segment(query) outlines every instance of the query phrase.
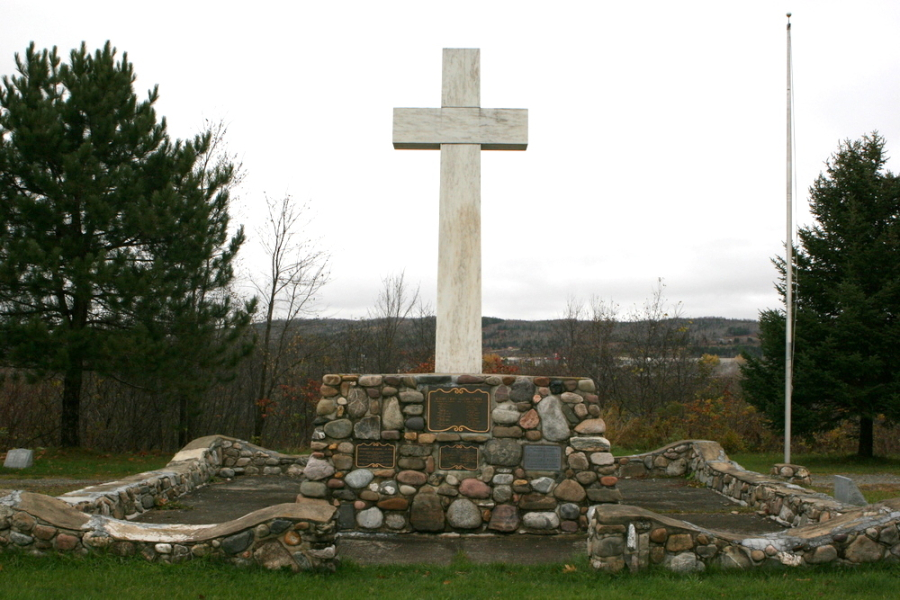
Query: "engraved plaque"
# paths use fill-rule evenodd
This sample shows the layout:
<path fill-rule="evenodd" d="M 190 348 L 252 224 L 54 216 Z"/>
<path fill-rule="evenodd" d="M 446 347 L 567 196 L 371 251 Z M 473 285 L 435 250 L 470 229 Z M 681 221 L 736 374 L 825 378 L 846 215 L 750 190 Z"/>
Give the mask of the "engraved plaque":
<path fill-rule="evenodd" d="M 375 443 L 361 443 L 356 446 L 355 462 L 355 466 L 361 468 L 395 468 L 395 446 L 392 444 L 373 442 Z"/>
<path fill-rule="evenodd" d="M 478 448 L 474 446 L 459 444 L 440 446 L 439 455 L 439 468 L 450 470 L 476 470 L 478 467 Z"/>
<path fill-rule="evenodd" d="M 558 446 L 527 444 L 523 446 L 523 466 L 525 470 L 542 471 L 560 471 L 562 464 L 562 449 Z"/>
<path fill-rule="evenodd" d="M 430 432 L 443 432 L 447 431 L 460 432 L 487 433 L 490 429 L 490 414 L 491 402 L 489 390 L 469 387 L 457 387 L 455 388 L 441 388 L 429 391 L 427 397 L 427 427 Z"/>

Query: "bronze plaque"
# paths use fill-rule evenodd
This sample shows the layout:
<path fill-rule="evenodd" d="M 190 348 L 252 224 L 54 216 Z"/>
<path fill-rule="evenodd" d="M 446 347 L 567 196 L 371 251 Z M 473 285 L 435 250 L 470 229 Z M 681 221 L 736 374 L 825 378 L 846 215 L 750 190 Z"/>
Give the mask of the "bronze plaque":
<path fill-rule="evenodd" d="M 393 444 L 373 442 L 375 443 L 361 443 L 356 446 L 355 466 L 361 468 L 395 468 L 395 447 Z"/>
<path fill-rule="evenodd" d="M 560 471 L 562 464 L 562 451 L 561 447 L 557 446 L 530 444 L 523 445 L 523 467 L 525 470 L 546 471 Z"/>
<path fill-rule="evenodd" d="M 478 448 L 474 446 L 459 444 L 440 446 L 439 455 L 439 468 L 450 470 L 476 470 L 478 467 Z"/>
<path fill-rule="evenodd" d="M 427 397 L 427 427 L 430 432 L 443 432 L 447 431 L 458 432 L 487 433 L 490 429 L 490 415 L 491 403 L 490 392 L 486 389 L 458 387 L 446 389 L 442 388 L 429 391 Z"/>

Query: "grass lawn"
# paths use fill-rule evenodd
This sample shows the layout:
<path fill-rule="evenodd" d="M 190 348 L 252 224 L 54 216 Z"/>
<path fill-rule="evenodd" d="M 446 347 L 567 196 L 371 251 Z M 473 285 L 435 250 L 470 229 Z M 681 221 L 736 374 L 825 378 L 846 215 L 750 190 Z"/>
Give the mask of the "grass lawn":
<path fill-rule="evenodd" d="M 473 565 L 463 560 L 447 566 L 362 567 L 345 563 L 336 574 L 296 574 L 237 568 L 221 562 L 195 561 L 174 565 L 152 564 L 139 559 L 118 559 L 111 557 L 36 557 L 2 554 L 0 558 L 0 597 L 7 599 L 74 599 L 113 596 L 118 600 L 163 597 L 173 599 L 328 598 L 339 599 L 367 598 L 414 599 L 473 599 L 506 598 L 569 600 L 601 598 L 605 600 L 644 598 L 687 599 L 725 599 L 895 598 L 900 567 L 889 565 L 864 566 L 852 569 L 786 569 L 742 572 L 732 571 L 677 576 L 659 569 L 635 575 L 614 576 L 594 572 L 585 561 L 570 565 L 546 565 L 535 567 L 500 565 Z"/>
<path fill-rule="evenodd" d="M 82 488 L 85 484 L 49 484 L 50 480 L 61 478 L 79 480 L 111 481 L 130 475 L 162 468 L 170 461 L 174 453 L 136 453 L 132 452 L 112 453 L 81 449 L 68 449 L 44 448 L 35 450 L 34 463 L 32 467 L 25 469 L 13 469 L 0 467 L 0 489 L 18 489 L 56 495 Z M 33 480 L 47 480 L 48 483 L 22 483 L 21 480 Z"/>

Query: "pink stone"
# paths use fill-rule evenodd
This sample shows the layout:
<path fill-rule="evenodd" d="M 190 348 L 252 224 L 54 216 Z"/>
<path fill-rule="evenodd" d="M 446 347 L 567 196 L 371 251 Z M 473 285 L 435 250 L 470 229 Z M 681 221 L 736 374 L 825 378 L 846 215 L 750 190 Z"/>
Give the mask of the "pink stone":
<path fill-rule="evenodd" d="M 535 429 L 540 423 L 540 417 L 535 409 L 530 409 L 521 416 L 518 422 L 520 426 L 524 429 Z"/>
<path fill-rule="evenodd" d="M 487 498 L 491 496 L 492 491 L 490 487 L 483 482 L 474 478 L 467 478 L 460 483 L 459 490 L 461 494 L 470 498 Z"/>

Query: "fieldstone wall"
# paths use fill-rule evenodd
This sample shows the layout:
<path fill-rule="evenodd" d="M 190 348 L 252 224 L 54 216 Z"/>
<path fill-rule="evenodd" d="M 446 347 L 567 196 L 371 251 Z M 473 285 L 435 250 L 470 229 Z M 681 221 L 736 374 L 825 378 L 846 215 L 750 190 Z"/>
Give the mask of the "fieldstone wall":
<path fill-rule="evenodd" d="M 770 565 L 797 566 L 828 563 L 849 565 L 886 560 L 896 562 L 900 556 L 900 498 L 867 507 L 851 510 L 826 522 L 816 523 L 758 537 L 747 538 L 708 530 L 636 507 L 621 505 L 600 505 L 591 509 L 588 537 L 588 551 L 592 566 L 597 570 L 617 572 L 627 568 L 634 572 L 656 565 L 677 572 L 703 571 L 708 566 L 745 569 Z"/>
<path fill-rule="evenodd" d="M 141 474 L 63 494 L 59 498 L 82 512 L 113 517 L 119 519 L 132 519 L 145 511 L 164 504 L 208 483 L 215 475 L 227 478 L 245 474 L 281 475 L 300 476 L 309 457 L 284 455 L 237 439 L 219 435 L 197 438 L 179 451 L 164 469 Z"/>
<path fill-rule="evenodd" d="M 783 467 L 791 467 L 790 477 L 809 478 L 809 472 L 795 465 L 778 465 L 778 475 L 764 475 L 746 470 L 729 459 L 718 443 L 710 441 L 689 440 L 674 443 L 644 454 L 616 458 L 617 475 L 624 478 L 652 476 L 689 476 L 743 505 L 755 508 L 783 525 L 797 527 L 812 523 L 830 521 L 853 507 L 839 502 L 827 495 L 814 492 L 783 480 Z"/>
<path fill-rule="evenodd" d="M 325 502 L 302 499 L 296 504 L 282 504 L 266 508 L 230 522 L 212 525 L 158 525 L 128 522 L 99 515 L 88 515 L 59 499 L 26 492 L 14 492 L 0 499 L 0 552 L 27 552 L 32 554 L 109 552 L 121 556 L 139 555 L 148 560 L 171 563 L 199 557 L 216 557 L 240 565 L 257 564 L 272 569 L 286 568 L 296 571 L 320 569 L 333 571 L 336 566 L 334 508 Z"/>
<path fill-rule="evenodd" d="M 306 497 L 325 499 L 337 505 L 339 528 L 375 532 L 495 532 L 554 533 L 586 530 L 588 504 L 619 501 L 615 460 L 610 452 L 593 380 L 582 378 L 554 378 L 473 374 L 449 375 L 326 375 L 323 380 L 311 455 L 304 471 L 301 493 Z M 428 394 L 437 389 L 452 392 L 461 388 L 484 390 L 489 396 L 489 416 L 481 433 L 429 424 Z M 466 447 L 473 462 L 463 465 L 441 464 L 442 457 L 448 447 Z M 526 456 L 546 451 L 552 455 L 558 449 L 558 467 L 543 470 Z M 382 462 L 374 465 L 360 459 L 360 449 L 376 448 L 385 453 Z"/>

